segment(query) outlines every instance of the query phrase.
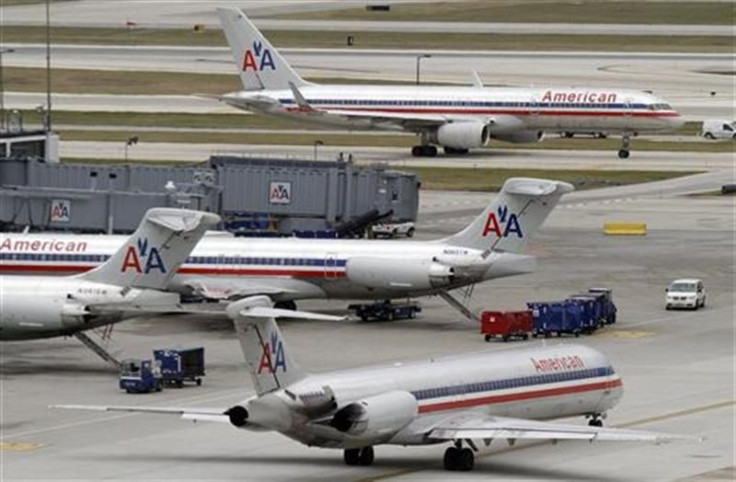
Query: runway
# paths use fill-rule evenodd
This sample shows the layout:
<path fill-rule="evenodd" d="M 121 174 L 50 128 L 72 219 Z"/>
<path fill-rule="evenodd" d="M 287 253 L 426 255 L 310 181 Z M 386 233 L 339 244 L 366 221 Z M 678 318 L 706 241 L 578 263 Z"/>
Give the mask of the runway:
<path fill-rule="evenodd" d="M 462 475 L 464 480 L 699 480 L 732 481 L 734 462 L 734 311 L 733 270 L 734 234 L 733 198 L 701 198 L 657 193 L 656 186 L 638 186 L 633 201 L 603 203 L 611 190 L 580 192 L 556 210 L 529 247 L 541 259 L 537 273 L 477 285 L 470 306 L 474 309 L 520 309 L 529 300 L 558 299 L 591 286 L 610 286 L 619 309 L 619 322 L 587 338 L 545 341 L 549 343 L 586 343 L 605 352 L 624 381 L 624 401 L 606 418 L 605 425 L 704 436 L 704 443 L 677 443 L 658 446 L 629 443 L 517 443 L 513 448 L 496 440 L 477 457 L 475 471 Z M 219 425 L 194 424 L 167 417 L 48 410 L 47 404 L 67 403 L 227 407 L 252 393 L 238 345 L 233 339 L 229 322 L 205 319 L 166 317 L 122 323 L 114 329 L 114 340 L 127 356 L 150 356 L 150 350 L 162 346 L 201 344 L 207 353 L 207 376 L 201 388 L 170 389 L 158 394 L 131 396 L 118 391 L 115 373 L 84 348 L 69 339 L 1 345 L 3 480 L 66 478 L 78 480 L 170 479 L 191 480 L 448 480 L 440 464 L 444 447 L 376 447 L 376 463 L 371 467 L 345 467 L 340 452 L 303 447 L 276 434 L 246 432 Z M 328 322 L 285 322 L 281 325 L 292 356 L 309 372 L 483 350 L 507 350 L 546 342 L 484 343 L 475 326 L 459 320 L 459 315 L 437 298 L 422 299 L 424 311 L 419 319 L 386 323 Z M 456 231 L 492 197 L 472 193 L 422 192 L 418 237 L 431 240 Z M 708 291 L 708 307 L 698 312 L 664 312 L 663 289 L 672 279 L 687 276 L 702 277 Z M 603 221 L 647 219 L 650 233 L 643 237 L 608 237 L 600 234 Z M 302 302 L 299 307 L 340 313 L 348 302 Z M 685 179 L 683 186 L 700 180 Z"/>
<path fill-rule="evenodd" d="M 446 82 L 470 85 L 473 70 L 477 71 L 487 85 L 520 86 L 567 86 L 650 90 L 664 97 L 690 119 L 733 118 L 736 95 L 732 87 L 732 76 L 717 73 L 731 71 L 736 57 L 727 54 L 607 53 L 583 52 L 431 51 L 432 58 L 424 59 L 421 65 L 421 78 L 428 82 Z M 236 70 L 229 49 L 223 48 L 87 46 L 64 45 L 54 47 L 53 64 L 55 68 L 213 73 L 236 75 Z M 283 49 L 287 59 L 303 76 L 368 80 L 414 81 L 416 55 L 427 52 L 392 50 L 310 49 Z M 172 109 L 176 112 L 201 112 L 206 109 L 201 100 L 183 97 L 174 102 L 160 96 L 141 97 L 141 103 L 122 97 L 118 103 L 113 96 L 77 95 L 58 95 L 61 108 L 72 110 L 122 110 L 122 105 L 132 111 L 160 109 Z M 13 52 L 2 57 L 5 66 L 41 68 L 45 66 L 45 46 L 13 44 L 8 46 Z M 6 94 L 6 104 L 15 108 L 27 108 L 43 96 L 10 92 Z M 218 105 L 212 105 L 209 112 L 222 112 Z"/>

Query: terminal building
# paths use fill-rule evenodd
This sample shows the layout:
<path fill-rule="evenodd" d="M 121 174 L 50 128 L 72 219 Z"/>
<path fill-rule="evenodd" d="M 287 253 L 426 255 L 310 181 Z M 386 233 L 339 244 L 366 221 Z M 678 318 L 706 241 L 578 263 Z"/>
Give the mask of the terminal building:
<path fill-rule="evenodd" d="M 206 162 L 194 167 L 129 164 L 125 165 L 45 162 L 44 155 L 8 155 L 7 147 L 0 155 L 0 227 L 5 230 L 67 231 L 81 233 L 129 233 L 135 230 L 144 212 L 151 207 L 168 206 L 215 212 L 222 216 L 225 229 L 241 235 L 317 235 L 334 236 L 340 233 L 340 227 L 360 219 L 368 222 L 383 219 L 395 222 L 414 221 L 417 215 L 419 182 L 416 175 L 394 171 L 379 165 L 358 168 L 351 159 L 326 162 L 229 156 L 213 156 Z"/>

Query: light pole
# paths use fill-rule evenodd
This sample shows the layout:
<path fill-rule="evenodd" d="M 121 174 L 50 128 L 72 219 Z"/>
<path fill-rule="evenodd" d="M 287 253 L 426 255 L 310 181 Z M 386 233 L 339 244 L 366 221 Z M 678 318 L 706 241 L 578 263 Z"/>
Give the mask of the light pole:
<path fill-rule="evenodd" d="M 0 48 L 0 131 L 4 131 L 6 128 L 6 118 L 4 104 L 4 86 L 3 63 L 2 58 L 4 54 L 9 53 L 13 53 L 15 49 L 7 48 Z"/>
<path fill-rule="evenodd" d="M 416 56 L 416 85 L 420 85 L 420 66 L 421 60 L 427 58 L 431 58 L 432 56 L 428 54 L 424 54 Z"/>
<path fill-rule="evenodd" d="M 316 140 L 314 143 L 314 160 L 317 161 L 318 159 L 318 146 L 320 146 L 324 145 L 323 141 L 319 140 Z"/>
<path fill-rule="evenodd" d="M 46 7 L 45 11 L 46 15 L 46 61 L 47 73 L 46 77 L 47 89 L 47 104 L 46 115 L 44 123 L 46 132 L 51 132 L 51 112 L 52 108 L 51 97 L 51 43 L 50 36 L 51 38 L 50 27 L 50 0 L 46 0 Z"/>
<path fill-rule="evenodd" d="M 139 140 L 139 136 L 133 136 L 128 139 L 125 146 L 125 155 L 124 155 L 126 164 L 128 161 L 128 150 L 130 146 L 137 144 Z"/>

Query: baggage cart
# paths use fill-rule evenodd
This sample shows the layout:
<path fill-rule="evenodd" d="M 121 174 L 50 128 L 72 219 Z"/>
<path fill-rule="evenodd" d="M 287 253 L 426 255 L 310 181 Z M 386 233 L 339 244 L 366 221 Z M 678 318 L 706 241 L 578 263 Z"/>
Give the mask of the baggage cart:
<path fill-rule="evenodd" d="M 481 332 L 485 337 L 485 341 L 488 342 L 492 339 L 499 337 L 505 342 L 512 338 L 520 338 L 527 341 L 532 331 L 532 312 L 529 310 L 519 311 L 502 312 L 494 311 L 484 311 L 481 315 Z"/>
<path fill-rule="evenodd" d="M 182 388 L 185 381 L 195 382 L 198 386 L 202 384 L 202 377 L 205 376 L 204 357 L 204 347 L 197 347 L 195 348 L 161 349 L 154 350 L 154 359 L 160 363 L 162 380 L 167 384 Z"/>
<path fill-rule="evenodd" d="M 583 310 L 576 301 L 566 301 L 540 302 L 528 302 L 527 305 L 532 312 L 533 336 L 541 336 L 550 337 L 553 333 L 560 337 L 564 334 L 571 334 L 578 337 L 583 330 Z"/>
<path fill-rule="evenodd" d="M 147 393 L 153 391 L 161 391 L 163 387 L 163 381 L 160 366 L 158 362 L 153 360 L 127 359 L 122 361 L 121 365 L 119 381 L 119 387 L 129 393 Z"/>
<path fill-rule="evenodd" d="M 568 300 L 578 304 L 581 310 L 581 327 L 583 332 L 587 334 L 591 334 L 604 324 L 602 313 L 604 300 L 602 295 L 590 294 L 577 294 L 569 297 Z"/>
<path fill-rule="evenodd" d="M 602 317 L 605 321 L 605 324 L 612 324 L 616 322 L 617 312 L 617 308 L 613 301 L 612 290 L 607 288 L 599 287 L 593 287 L 588 289 L 588 293 L 602 295 L 604 300 L 602 304 Z"/>

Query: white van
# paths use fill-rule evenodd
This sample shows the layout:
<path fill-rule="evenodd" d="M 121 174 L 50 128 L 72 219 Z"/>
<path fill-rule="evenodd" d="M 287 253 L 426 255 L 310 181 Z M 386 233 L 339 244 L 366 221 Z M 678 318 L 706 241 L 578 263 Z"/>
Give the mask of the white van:
<path fill-rule="evenodd" d="M 702 281 L 698 279 L 680 279 L 672 282 L 666 290 L 665 306 L 667 310 L 674 308 L 690 308 L 696 310 L 701 307 L 705 307 L 706 301 L 706 292 Z"/>
<path fill-rule="evenodd" d="M 708 139 L 736 139 L 736 130 L 734 127 L 733 123 L 726 120 L 703 120 L 701 135 Z"/>

